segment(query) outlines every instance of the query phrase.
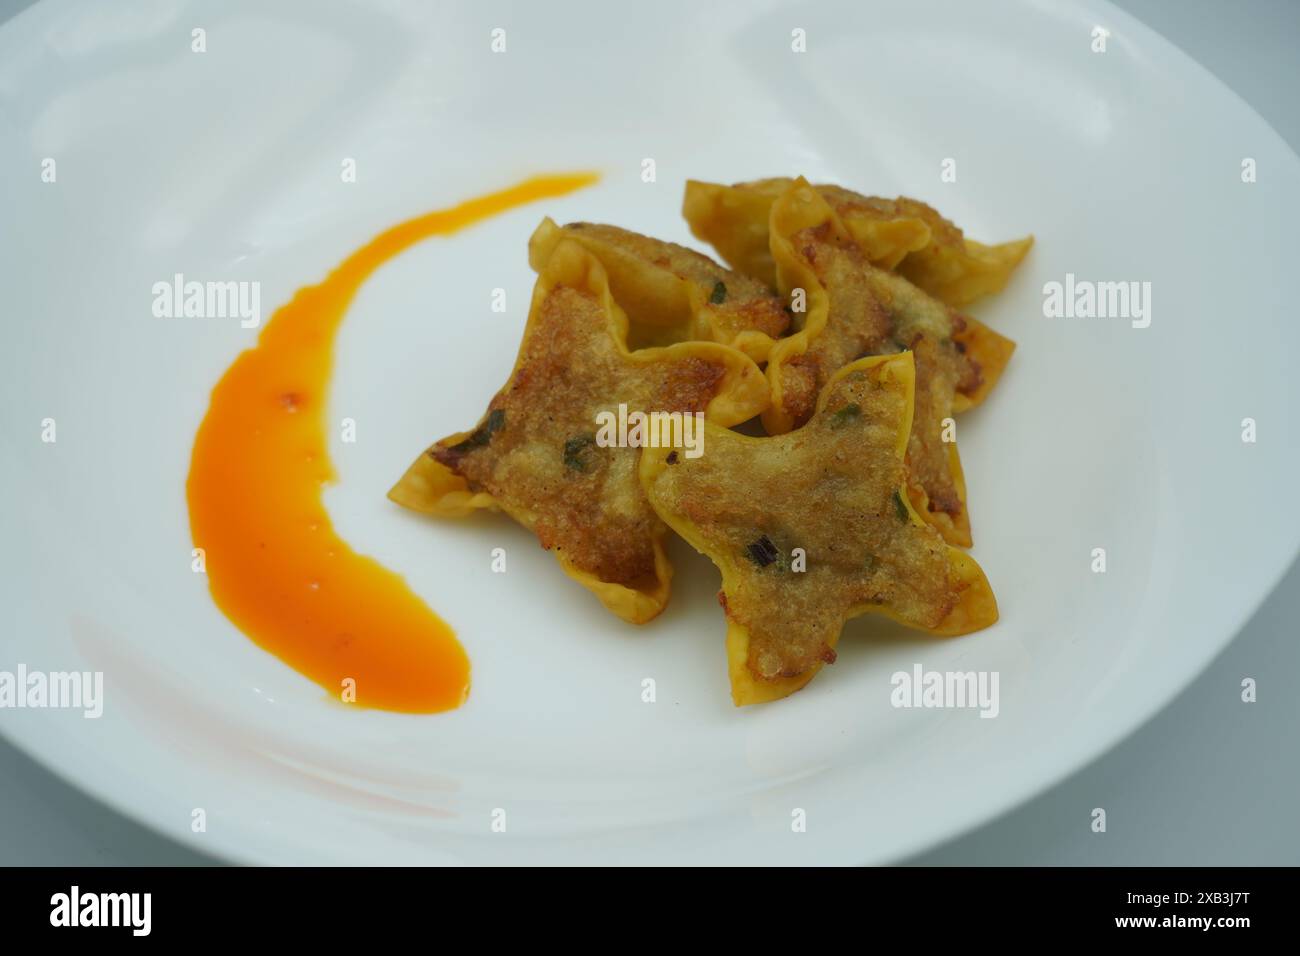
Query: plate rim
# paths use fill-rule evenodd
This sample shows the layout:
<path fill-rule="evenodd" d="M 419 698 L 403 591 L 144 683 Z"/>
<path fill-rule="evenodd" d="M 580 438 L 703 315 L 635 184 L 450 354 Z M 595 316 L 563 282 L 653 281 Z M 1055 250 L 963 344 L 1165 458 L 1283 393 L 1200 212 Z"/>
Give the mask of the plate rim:
<path fill-rule="evenodd" d="M 1067 758 L 1058 754 L 1039 763 L 1040 771 L 1009 800 L 998 797 L 1005 791 L 994 791 L 981 803 L 958 803 L 943 821 L 878 860 L 856 859 L 871 864 L 897 864 L 938 847 L 1023 807 L 1073 774 L 1082 772 L 1132 737 L 1190 687 L 1218 657 L 1229 649 L 1297 561 L 1294 556 L 1253 589 L 1234 625 L 1224 629 L 1224 636 L 1183 659 L 1179 675 L 1132 707 L 1119 733 L 1100 734 L 1074 747 Z M 256 852 L 271 845 L 249 837 L 258 836 L 256 829 L 243 824 L 198 835 L 184 828 L 177 833 L 160 826 L 158 814 L 149 815 L 141 798 L 155 793 L 120 786 L 121 775 L 99 773 L 90 780 L 67 747 L 50 750 L 49 741 L 65 738 L 57 723 L 49 723 L 52 733 L 26 734 L 0 724 L 0 737 L 59 781 L 149 831 L 217 862 L 241 865 L 281 865 L 299 862 Z M 1300 155 L 1254 107 L 1210 69 L 1156 29 L 1107 0 L 1072 0 L 1070 7 L 1079 12 L 1102 10 L 1133 39 L 1195 74 L 1226 95 L 1235 108 L 1270 137 L 1295 172 L 1300 175 Z M 0 47 L 12 33 L 48 19 L 54 5 L 37 2 L 0 25 Z M 301 839 L 272 840 L 278 848 L 304 848 Z M 339 865 L 360 864 L 363 859 L 336 857 L 331 862 Z M 693 858 L 682 862 L 687 866 L 704 862 Z M 1300 553 L 1300 540 L 1295 540 L 1291 548 Z M 837 859 L 826 862 L 840 864 L 854 860 Z M 635 862 L 650 863 L 667 861 L 650 859 Z M 591 865 L 594 860 L 582 860 L 578 865 Z"/>

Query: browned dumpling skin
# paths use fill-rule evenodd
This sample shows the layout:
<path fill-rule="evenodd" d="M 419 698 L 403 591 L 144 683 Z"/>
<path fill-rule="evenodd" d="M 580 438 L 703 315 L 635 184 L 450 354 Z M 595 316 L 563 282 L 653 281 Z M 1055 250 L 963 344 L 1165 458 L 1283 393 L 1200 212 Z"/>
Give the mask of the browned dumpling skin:
<path fill-rule="evenodd" d="M 965 238 L 962 230 L 926 203 L 905 197 L 886 199 L 866 196 L 833 184 L 814 186 L 835 211 L 870 262 L 880 268 L 894 270 L 949 306 L 961 307 L 985 295 L 1000 291 L 1033 244 L 1033 236 L 991 246 Z M 688 180 L 682 210 L 695 235 L 713 245 L 732 267 L 772 285 L 776 271 L 766 241 L 765 223 L 772 204 L 795 180 L 779 177 L 740 183 L 733 186 Z"/>
<path fill-rule="evenodd" d="M 720 342 L 740 349 L 758 362 L 765 361 L 772 342 L 786 331 L 791 319 L 782 302 L 763 283 L 725 268 L 696 250 L 613 226 L 593 223 L 572 223 L 561 227 L 546 218 L 530 239 L 530 263 L 537 269 L 546 262 L 555 244 L 565 238 L 579 243 L 604 265 L 614 298 L 629 316 L 629 346 L 636 348 L 692 340 Z"/>
<path fill-rule="evenodd" d="M 833 212 L 841 235 L 852 237 L 867 262 L 885 270 L 895 269 L 925 293 L 924 273 L 949 275 L 952 270 L 982 294 L 1000 289 L 1032 243 L 1032 237 L 990 248 L 963 238 L 959 229 L 923 203 L 904 198 L 893 200 L 870 198 L 835 185 L 813 187 Z M 770 222 L 773 206 L 796 182 L 789 178 L 769 178 L 730 186 L 688 180 L 682 211 L 695 235 L 711 244 L 734 269 L 776 288 L 777 271 L 772 252 Z M 1014 343 L 966 314 L 953 312 L 953 342 L 981 368 L 979 384 L 956 395 L 953 409 L 960 413 L 982 402 L 999 379 L 1014 349 Z M 975 296 L 964 294 L 955 298 L 937 297 L 950 308 Z M 932 261 L 932 265 L 910 269 L 908 264 Z M 795 316 L 794 328 L 802 326 L 802 316 Z"/>
<path fill-rule="evenodd" d="M 626 317 L 611 295 L 603 266 L 576 242 L 557 242 L 540 274 L 515 369 L 474 430 L 439 440 L 411 466 L 389 495 L 401 505 L 444 516 L 462 515 L 478 508 L 500 508 L 535 532 L 543 547 L 554 552 L 567 573 L 593 591 L 616 614 L 638 624 L 655 616 L 667 601 L 671 568 L 663 551 L 664 526 L 651 509 L 637 478 L 638 447 L 601 447 L 596 440 L 598 412 L 616 412 L 621 403 L 630 411 L 700 413 L 725 426 L 749 419 L 765 406 L 767 387 L 757 366 L 740 352 L 714 343 L 688 343 L 630 352 L 625 345 Z"/>
<path fill-rule="evenodd" d="M 966 326 L 965 318 L 900 277 L 871 265 L 820 193 L 799 180 L 772 206 L 771 235 L 778 285 L 785 294 L 803 294 L 802 329 L 772 349 L 767 372 L 772 389 L 772 404 L 764 415 L 764 424 L 772 434 L 800 426 L 812 413 L 817 394 L 838 369 L 861 356 L 907 350 L 915 352 L 916 374 L 915 411 L 907 454 L 909 495 L 916 509 L 952 543 L 969 547 L 972 538 L 953 418 L 958 396 L 974 396 L 983 385 L 982 367 L 959 339 Z"/>
<path fill-rule="evenodd" d="M 860 359 L 837 371 L 821 394 L 815 414 L 801 429 L 764 439 L 707 426 L 703 454 L 693 460 L 675 451 L 645 449 L 640 474 L 655 510 L 695 548 L 710 557 L 723 573 L 721 599 L 728 621 L 727 644 L 733 699 L 738 706 L 783 697 L 805 685 L 825 663 L 834 663 L 836 643 L 845 619 L 872 611 L 935 634 L 956 635 L 987 627 L 997 619 L 996 601 L 982 570 L 967 554 L 946 544 L 933 526 L 920 521 L 903 490 L 915 377 L 912 352 Z"/>

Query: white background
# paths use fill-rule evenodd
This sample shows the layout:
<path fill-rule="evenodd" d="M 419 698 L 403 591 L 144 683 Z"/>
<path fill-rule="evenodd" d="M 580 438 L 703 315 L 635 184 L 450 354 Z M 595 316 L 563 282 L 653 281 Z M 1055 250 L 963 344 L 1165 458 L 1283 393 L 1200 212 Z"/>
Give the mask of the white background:
<path fill-rule="evenodd" d="M 1300 864 L 1300 826 L 1293 809 L 1300 804 L 1300 761 L 1295 760 L 1295 741 L 1300 738 L 1300 702 L 1292 686 L 1300 668 L 1300 567 L 1297 563 L 1233 644 L 1169 707 L 1112 752 L 1034 800 L 994 822 L 910 861 L 921 864 Z M 1291 0 L 1125 0 L 1118 4 L 1159 31 L 1211 70 L 1247 101 L 1296 149 L 1300 151 L 1300 109 L 1293 92 L 1300 87 L 1300 4 Z M 0 740 L 0 865 L 186 865 L 212 862 L 100 806 Z M 1240 681 L 1248 675 L 1259 682 L 1259 701 L 1251 706 L 1240 702 Z M 1089 810 L 1099 805 L 1108 809 L 1108 833 L 1091 833 Z M 0 22 L 27 6 L 26 0 L 0 0 Z"/>

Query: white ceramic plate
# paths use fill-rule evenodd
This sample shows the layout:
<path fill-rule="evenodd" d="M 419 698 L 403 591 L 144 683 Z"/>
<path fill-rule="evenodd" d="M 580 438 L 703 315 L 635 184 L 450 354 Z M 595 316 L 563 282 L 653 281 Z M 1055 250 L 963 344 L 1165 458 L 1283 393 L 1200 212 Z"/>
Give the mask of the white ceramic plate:
<path fill-rule="evenodd" d="M 1098 3 L 567 4 L 502 7 L 326 3 L 45 3 L 0 28 L 0 283 L 7 303 L 0 359 L 0 538 L 3 560 L 0 670 L 102 670 L 107 686 L 101 719 L 55 710 L 0 710 L 2 733 L 69 780 L 154 828 L 229 860 L 272 862 L 881 862 L 920 850 L 1013 806 L 1104 751 L 1170 700 L 1236 632 L 1296 554 L 1300 533 L 1294 370 L 1300 344 L 1291 280 L 1300 162 L 1259 118 L 1196 64 L 1126 15 Z M 677 210 L 685 177 L 731 180 L 790 173 L 929 200 L 978 238 L 1000 241 L 1033 231 L 1039 242 L 1006 291 L 972 310 L 1020 346 L 991 401 L 961 422 L 978 557 L 998 593 L 1003 620 L 988 632 L 954 641 L 916 637 L 862 618 L 848 627 L 838 663 L 791 700 L 737 712 L 729 703 L 713 566 L 679 545 L 676 595 L 662 619 L 641 631 L 618 623 L 504 518 L 435 524 L 390 506 L 383 493 L 419 447 L 474 420 L 510 368 L 531 285 L 524 242 L 539 217 L 604 220 L 690 242 Z M 341 535 L 399 572 L 457 628 L 474 661 L 474 694 L 460 711 L 426 718 L 349 710 L 246 639 L 217 611 L 191 567 L 184 485 L 191 442 L 215 380 L 255 334 L 232 320 L 154 319 L 150 286 L 173 275 L 261 281 L 265 315 L 388 224 L 539 172 L 599 168 L 601 185 L 414 248 L 365 285 L 340 336 L 330 415 L 357 419 L 358 442 L 331 448 L 341 479 L 326 500 Z M 891 674 L 912 669 L 998 671 L 1001 714 L 891 708 Z M 1087 280 L 1151 282 L 1151 321 L 1045 318 L 1042 286 L 1070 273 Z M 489 551 L 507 547 L 509 573 L 490 573 Z M 341 183 L 342 158 L 357 159 L 358 183 Z M 494 287 L 507 288 L 509 312 L 489 310 Z M 642 678 L 657 680 L 658 703 L 641 702 Z M 1105 53 L 1092 52 L 1095 25 L 1110 31 Z M 207 53 L 191 52 L 192 29 L 206 29 Z M 56 159 L 57 182 L 41 182 L 43 158 Z M 642 159 L 656 160 L 657 182 L 641 182 Z M 41 442 L 44 418 L 56 419 L 57 443 Z M 1090 570 L 1097 547 L 1107 549 L 1108 573 Z M 495 27 L 506 29 L 506 53 L 490 52 Z M 207 832 L 191 832 L 193 809 L 206 810 Z M 1242 159 L 1255 160 L 1258 182 L 1242 182 Z M 506 833 L 490 830 L 494 809 L 507 810 Z M 794 29 L 806 30 L 807 53 L 791 52 Z M 1257 420 L 1258 441 L 1241 440 L 1246 417 Z M 956 159 L 957 182 L 939 180 L 947 158 Z"/>

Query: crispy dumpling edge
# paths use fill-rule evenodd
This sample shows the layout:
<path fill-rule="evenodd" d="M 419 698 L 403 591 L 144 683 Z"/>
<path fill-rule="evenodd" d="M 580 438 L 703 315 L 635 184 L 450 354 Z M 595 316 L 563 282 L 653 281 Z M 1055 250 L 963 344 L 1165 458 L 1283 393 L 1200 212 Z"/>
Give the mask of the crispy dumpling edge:
<path fill-rule="evenodd" d="M 635 362 L 651 363 L 665 357 L 679 358 L 694 355 L 720 361 L 727 370 L 706 410 L 706 419 L 727 427 L 748 420 L 765 408 L 768 398 L 766 381 L 757 366 L 745 354 L 714 342 L 687 342 L 629 353 L 626 347 L 626 319 L 611 296 L 604 268 L 594 256 L 571 239 L 557 243 L 535 285 L 528 321 L 515 363 L 504 387 L 508 388 L 520 366 L 526 341 L 541 303 L 556 286 L 585 287 L 599 297 L 610 316 L 611 331 L 622 353 Z M 432 445 L 415 460 L 387 494 L 391 501 L 411 510 L 440 517 L 463 517 L 479 510 L 502 510 L 530 530 L 536 518 L 528 509 L 507 508 L 490 493 L 471 491 L 466 480 L 430 455 Z M 655 566 L 654 582 L 638 588 L 604 580 L 574 565 L 563 553 L 554 555 L 565 574 L 591 591 L 615 615 L 633 624 L 647 623 L 665 608 L 671 589 L 672 567 L 663 546 L 666 527 L 655 533 L 652 543 Z M 473 435 L 473 430 L 452 434 L 440 443 L 453 445 Z"/>
<path fill-rule="evenodd" d="M 665 270 L 667 277 L 664 283 L 676 285 L 675 294 L 680 297 L 680 306 L 691 314 L 686 322 L 656 321 L 647 315 L 642 324 L 664 332 L 672 332 L 676 341 L 714 341 L 738 349 L 759 364 L 765 363 L 776 339 L 760 329 L 746 329 L 727 339 L 718 327 L 710 322 L 712 308 L 705 294 L 694 286 L 690 280 L 675 276 Z M 637 256 L 624 250 L 611 248 L 603 254 L 595 248 L 604 244 L 558 224 L 547 216 L 533 232 L 528 243 L 530 265 L 539 272 L 556 245 L 567 238 L 580 244 L 609 270 L 610 264 L 605 255 L 622 260 L 627 264 L 637 262 Z M 657 268 L 652 263 L 639 263 L 646 270 Z M 740 271 L 727 269 L 733 273 Z"/>
<path fill-rule="evenodd" d="M 803 229 L 827 222 L 841 239 L 851 242 L 851 238 L 831 208 L 803 178 L 799 176 L 781 198 L 772 204 L 768 232 L 772 257 L 775 265 L 778 291 L 783 295 L 795 288 L 803 289 L 806 297 L 803 327 L 778 341 L 769 354 L 766 371 L 770 392 L 770 403 L 762 418 L 763 425 L 770 435 L 782 434 L 795 428 L 795 417 L 784 406 L 783 366 L 804 354 L 818 335 L 825 329 L 828 320 L 830 303 L 828 294 L 813 270 L 794 250 L 790 237 Z M 811 191 L 812 201 L 807 200 L 805 190 Z M 822 216 L 822 210 L 829 210 L 829 218 Z"/>
<path fill-rule="evenodd" d="M 947 305 L 960 308 L 979 298 L 1000 292 L 1034 244 L 1034 235 L 991 245 L 963 237 L 960 273 L 954 277 L 939 276 L 933 261 L 951 250 L 931 244 L 935 228 L 924 216 L 900 214 L 892 218 L 844 217 L 844 224 L 868 259 L 880 268 L 895 271 Z M 711 244 L 731 267 L 774 286 L 775 266 L 758 224 L 765 222 L 765 211 L 794 180 L 782 176 L 748 182 L 723 184 L 687 179 L 681 211 L 695 237 Z M 913 200 L 942 221 L 943 215 L 926 204 Z M 819 192 L 828 185 L 813 185 Z M 952 259 L 944 259 L 951 272 Z M 827 197 L 833 209 L 837 205 Z"/>
<path fill-rule="evenodd" d="M 953 333 L 953 339 L 963 345 L 967 355 L 979 365 L 981 378 L 978 386 L 972 393 L 954 392 L 953 412 L 959 414 L 977 406 L 985 400 L 1001 378 L 1017 346 L 1015 341 L 1000 334 L 978 320 L 964 313 L 961 317 L 966 327 Z"/>
<path fill-rule="evenodd" d="M 958 581 L 966 583 L 958 603 L 938 627 L 921 630 L 939 636 L 959 636 L 991 626 L 1000 617 L 995 596 L 983 570 L 969 554 L 945 542 L 946 555 Z M 750 635 L 749 628 L 727 617 L 726 651 L 733 703 L 739 707 L 783 698 L 806 686 L 824 665 L 819 661 L 803 674 L 771 680 L 757 679 L 748 666 Z M 902 382 L 908 411 L 902 416 L 893 452 L 900 460 L 906 453 L 914 408 L 915 368 L 911 351 L 863 358 L 838 369 L 819 394 L 815 415 L 822 413 L 838 380 L 877 365 L 888 365 L 887 372 Z M 731 557 L 714 558 L 691 522 L 655 509 L 660 518 L 691 546 L 714 561 L 722 576 L 722 589 L 724 593 L 739 561 Z M 666 469 L 669 449 L 642 449 L 639 475 L 647 493 L 657 476 Z M 827 643 L 833 650 L 847 620 L 872 612 L 893 618 L 887 610 L 868 602 L 850 607 L 839 629 Z M 926 522 L 909 502 L 905 487 L 900 487 L 900 500 L 907 506 L 911 522 L 924 526 Z M 731 433 L 735 438 L 760 443 L 771 439 Z"/>

